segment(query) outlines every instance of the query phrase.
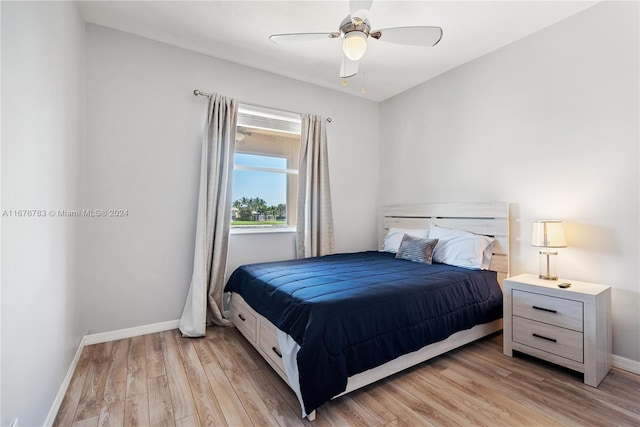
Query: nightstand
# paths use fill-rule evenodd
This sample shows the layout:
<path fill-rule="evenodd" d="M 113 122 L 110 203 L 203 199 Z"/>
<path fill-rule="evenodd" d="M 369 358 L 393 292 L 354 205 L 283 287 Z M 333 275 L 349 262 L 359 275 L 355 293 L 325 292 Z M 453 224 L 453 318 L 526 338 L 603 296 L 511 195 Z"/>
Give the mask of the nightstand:
<path fill-rule="evenodd" d="M 567 280 L 544 280 L 533 274 L 523 274 L 505 279 L 504 286 L 503 353 L 508 356 L 513 356 L 513 350 L 522 352 L 576 371 L 584 373 L 584 383 L 596 388 L 612 367 L 611 349 L 611 288 L 605 285 Z M 558 284 L 567 282 L 572 285 L 565 289 L 559 288 Z"/>

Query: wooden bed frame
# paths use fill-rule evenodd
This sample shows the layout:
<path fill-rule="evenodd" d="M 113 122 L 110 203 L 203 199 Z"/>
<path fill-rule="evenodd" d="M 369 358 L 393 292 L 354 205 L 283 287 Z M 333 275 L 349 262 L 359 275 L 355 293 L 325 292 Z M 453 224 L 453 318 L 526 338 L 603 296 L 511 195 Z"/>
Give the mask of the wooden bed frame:
<path fill-rule="evenodd" d="M 509 273 L 509 220 L 508 203 L 504 202 L 482 203 L 410 204 L 384 206 L 384 236 L 391 227 L 420 229 L 427 228 L 432 224 L 443 227 L 459 229 L 495 237 L 493 253 L 490 270 L 496 271 L 500 286 Z M 399 357 L 382 365 L 348 378 L 346 390 L 333 398 L 345 394 L 473 341 L 502 329 L 502 318 L 495 321 L 453 334 L 445 340 L 426 346 L 419 350 Z M 230 306 L 232 322 L 287 384 L 291 387 L 283 365 L 275 326 L 255 311 L 238 294 L 232 294 Z M 315 418 L 315 410 L 306 417 L 312 422 Z"/>

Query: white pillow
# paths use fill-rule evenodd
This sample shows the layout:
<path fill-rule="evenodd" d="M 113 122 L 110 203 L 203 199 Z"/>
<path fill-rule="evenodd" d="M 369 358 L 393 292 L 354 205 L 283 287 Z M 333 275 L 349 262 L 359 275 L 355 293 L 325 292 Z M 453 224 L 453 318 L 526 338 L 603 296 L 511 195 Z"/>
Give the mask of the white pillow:
<path fill-rule="evenodd" d="M 443 228 L 432 225 L 429 231 L 429 238 L 438 239 L 438 243 L 434 251 L 433 257 L 433 261 L 471 269 L 476 269 L 487 270 L 489 267 L 493 248 L 494 238 L 482 235 L 479 235 L 461 230 Z"/>
<path fill-rule="evenodd" d="M 383 247 L 382 251 L 394 253 L 397 253 L 401 243 L 404 234 L 423 239 L 427 239 L 429 236 L 429 229 L 412 229 L 394 228 L 390 228 L 388 233 L 385 238 L 383 243 Z"/>

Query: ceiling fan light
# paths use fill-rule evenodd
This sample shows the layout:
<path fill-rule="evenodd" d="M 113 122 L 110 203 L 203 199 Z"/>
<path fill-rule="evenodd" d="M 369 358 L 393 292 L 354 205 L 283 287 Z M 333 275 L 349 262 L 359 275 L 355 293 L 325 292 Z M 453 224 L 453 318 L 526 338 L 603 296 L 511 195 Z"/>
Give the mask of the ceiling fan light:
<path fill-rule="evenodd" d="M 367 36 L 364 32 L 360 31 L 351 31 L 345 35 L 343 45 L 343 50 L 345 54 L 349 59 L 353 61 L 357 61 L 361 59 L 364 55 L 367 49 Z"/>

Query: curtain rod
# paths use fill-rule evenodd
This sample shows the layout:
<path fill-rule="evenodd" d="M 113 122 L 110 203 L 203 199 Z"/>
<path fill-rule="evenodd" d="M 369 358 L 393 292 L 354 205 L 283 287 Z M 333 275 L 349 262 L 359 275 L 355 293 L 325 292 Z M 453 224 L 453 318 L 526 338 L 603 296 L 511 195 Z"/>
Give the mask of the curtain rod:
<path fill-rule="evenodd" d="M 279 109 L 271 107 L 255 104 L 250 103 L 242 101 L 239 101 L 240 103 L 254 107 L 265 108 L 295 114 L 299 114 L 301 113 L 297 112 L 287 110 Z M 201 96 L 209 98 L 214 94 L 203 92 L 197 89 L 196 88 L 193 92 L 194 97 L 195 96 Z M 326 118 L 327 123 L 332 123 L 332 119 L 330 117 Z"/>

